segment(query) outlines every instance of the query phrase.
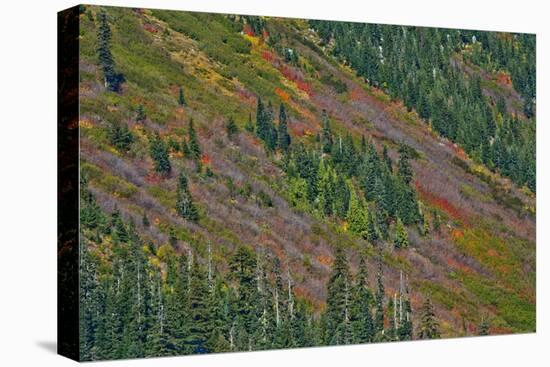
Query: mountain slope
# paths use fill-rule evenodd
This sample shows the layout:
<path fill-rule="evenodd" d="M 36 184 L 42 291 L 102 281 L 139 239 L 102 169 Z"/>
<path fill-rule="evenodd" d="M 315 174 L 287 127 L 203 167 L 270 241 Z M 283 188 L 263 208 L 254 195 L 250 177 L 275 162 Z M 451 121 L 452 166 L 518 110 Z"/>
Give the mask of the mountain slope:
<path fill-rule="evenodd" d="M 141 236 L 158 248 L 175 237 L 175 252 L 184 253 L 191 249 L 205 260 L 211 247 L 213 263 L 223 272 L 229 271 L 226 260 L 241 244 L 276 255 L 292 277 L 296 294 L 311 303 L 317 314 L 325 308 L 326 288 L 336 244 L 344 246 L 356 270 L 360 253 L 367 256 L 370 284 L 375 284 L 376 264 L 381 254 L 386 293 L 389 298 L 399 290 L 401 270 L 407 275 L 413 310 L 419 310 L 426 296 L 432 299 L 444 336 L 472 335 L 483 318 L 491 319 L 491 333 L 526 332 L 535 330 L 535 197 L 527 188 L 521 188 L 469 158 L 460 147 L 438 136 L 415 112 L 409 112 L 402 102 L 369 85 L 350 68 L 334 58 L 305 20 L 263 18 L 263 35 L 244 23 L 243 18 L 207 14 L 107 8 L 112 32 L 112 51 L 117 69 L 126 78 L 119 93 L 107 91 L 97 56 L 98 7 L 89 7 L 81 17 L 81 170 L 102 209 L 110 213 L 116 207 L 125 219 L 133 219 Z M 336 144 L 349 132 L 358 146 L 363 136 L 381 151 L 385 145 L 394 163 L 398 161 L 400 145 L 412 151 L 413 182 L 431 231 L 424 237 L 415 224 L 407 227 L 410 248 L 394 249 L 391 240 L 372 244 L 347 230 L 345 221 L 327 217 L 299 200 L 285 170 L 284 154 L 266 151 L 260 138 L 245 129 L 250 116 L 255 120 L 258 96 L 278 107 L 282 101 L 287 105 L 288 125 L 294 145 L 300 142 L 313 149 L 319 144 L 315 138 L 322 129 L 323 109 L 329 117 Z M 155 173 L 149 151 L 149 142 L 156 132 L 167 142 L 180 142 L 188 134 L 190 118 L 194 123 L 202 151 L 200 172 L 193 161 L 175 149 L 169 153 L 173 172 L 167 177 Z M 200 220 L 195 223 L 179 217 L 175 211 L 178 172 L 186 172 L 191 193 L 199 209 Z M 112 122 L 127 124 L 134 139 L 128 151 L 115 147 L 109 137 Z M 227 121 L 232 116 L 240 131 L 230 138 L 226 132 Z M 185 106 L 177 104 L 180 86 L 185 93 Z M 137 106 L 143 107 L 146 117 L 138 122 Z M 144 211 L 151 225 L 142 225 Z M 418 319 L 413 319 L 414 327 L 418 329 Z"/>

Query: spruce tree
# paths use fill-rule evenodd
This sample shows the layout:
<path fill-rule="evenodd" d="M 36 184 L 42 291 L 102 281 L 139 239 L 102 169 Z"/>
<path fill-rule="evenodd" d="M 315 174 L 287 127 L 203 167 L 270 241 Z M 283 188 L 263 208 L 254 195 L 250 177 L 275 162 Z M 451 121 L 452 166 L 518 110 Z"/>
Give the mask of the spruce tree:
<path fill-rule="evenodd" d="M 254 125 L 252 121 L 252 116 L 250 112 L 249 115 L 247 122 L 245 126 L 245 130 L 251 133 L 254 133 L 255 129 Z"/>
<path fill-rule="evenodd" d="M 279 111 L 278 137 L 278 146 L 283 152 L 287 152 L 290 146 L 291 142 L 291 138 L 288 132 L 287 123 L 287 116 L 285 106 L 283 103 L 281 103 Z"/>
<path fill-rule="evenodd" d="M 252 336 L 258 326 L 258 322 L 260 314 L 258 308 L 257 300 L 258 300 L 256 277 L 256 259 L 252 250 L 244 246 L 239 248 L 231 260 L 230 265 L 232 276 L 237 282 L 237 291 L 238 297 L 236 307 L 237 329 L 237 338 L 240 349 L 249 350 L 253 343 Z"/>
<path fill-rule="evenodd" d="M 410 159 L 408 149 L 406 146 L 402 145 L 399 150 L 400 156 L 398 163 L 398 175 L 406 185 L 409 185 L 412 180 L 413 176 L 413 171 L 411 166 L 409 160 Z"/>
<path fill-rule="evenodd" d="M 400 218 L 397 218 L 396 228 L 396 232 L 394 242 L 395 249 L 406 248 L 410 245 L 409 244 L 408 234 L 404 225 Z"/>
<path fill-rule="evenodd" d="M 189 119 L 188 138 L 188 147 L 190 155 L 190 157 L 196 160 L 198 160 L 201 156 L 201 150 L 197 135 L 194 126 L 193 119 Z"/>
<path fill-rule="evenodd" d="M 145 108 L 143 104 L 139 104 L 136 111 L 136 121 L 141 122 L 145 121 L 146 119 L 146 113 Z"/>
<path fill-rule="evenodd" d="M 430 298 L 427 297 L 421 309 L 420 314 L 420 325 L 418 337 L 420 339 L 435 339 L 440 337 L 439 326 L 438 322 L 436 318 L 433 305 Z"/>
<path fill-rule="evenodd" d="M 171 166 L 169 158 L 168 148 L 166 144 L 157 132 L 150 142 L 150 155 L 153 160 L 154 164 L 154 168 L 156 172 L 164 175 L 168 175 L 171 171 Z"/>
<path fill-rule="evenodd" d="M 176 196 L 176 212 L 182 217 L 190 221 L 196 222 L 199 218 L 198 210 L 194 203 L 190 192 L 188 186 L 188 180 L 185 174 L 182 171 L 178 177 L 178 184 Z"/>
<path fill-rule="evenodd" d="M 189 288 L 189 320 L 188 335 L 186 336 L 185 343 L 189 353 L 196 353 L 200 354 L 208 352 L 207 346 L 207 342 L 209 338 L 208 331 L 208 323 L 210 319 L 209 310 L 206 303 L 208 298 L 208 285 L 204 268 L 196 261 L 192 261 Z"/>
<path fill-rule="evenodd" d="M 226 129 L 227 135 L 229 139 L 233 138 L 238 132 L 239 131 L 234 119 L 232 116 L 230 116 L 226 124 Z"/>
<path fill-rule="evenodd" d="M 385 292 L 383 283 L 382 278 L 382 266 L 381 259 L 379 259 L 379 262 L 377 276 L 377 288 L 375 296 L 375 310 L 374 329 L 377 334 L 383 333 L 384 329 L 384 292 Z"/>
<path fill-rule="evenodd" d="M 481 336 L 485 336 L 489 335 L 489 323 L 486 317 L 483 317 L 481 323 L 478 327 L 478 335 Z"/>
<path fill-rule="evenodd" d="M 371 291 L 368 284 L 368 275 L 366 263 L 364 257 L 361 256 L 359 264 L 359 271 L 357 277 L 356 283 L 353 290 L 352 303 L 351 321 L 353 333 L 353 343 L 366 343 L 372 341 L 374 334 L 374 324 L 371 310 L 373 298 Z"/>
<path fill-rule="evenodd" d="M 321 136 L 322 152 L 326 154 L 331 153 L 333 148 L 333 140 L 332 131 L 331 131 L 329 118 L 327 113 L 326 110 L 323 110 L 322 115 L 322 131 Z"/>
<path fill-rule="evenodd" d="M 325 324 L 325 343 L 329 345 L 337 345 L 346 344 L 347 340 L 348 329 L 350 321 L 349 319 L 350 307 L 349 303 L 350 299 L 350 281 L 348 263 L 342 246 L 337 246 L 335 250 L 334 261 L 332 267 L 332 271 L 327 284 L 327 300 Z"/>
<path fill-rule="evenodd" d="M 181 86 L 179 89 L 178 100 L 178 104 L 181 106 L 185 106 L 186 104 L 185 98 L 184 95 L 183 89 Z"/>
<path fill-rule="evenodd" d="M 133 135 L 130 131 L 126 123 L 114 122 L 110 124 L 108 132 L 108 136 L 111 143 L 114 146 L 119 150 L 125 152 L 129 150 L 131 146 L 135 139 Z"/>
<path fill-rule="evenodd" d="M 368 218 L 367 211 L 364 206 L 361 200 L 357 195 L 353 189 L 350 192 L 350 196 L 348 210 L 346 218 L 348 225 L 349 230 L 354 233 L 366 239 L 368 236 Z"/>
<path fill-rule="evenodd" d="M 113 56 L 111 52 L 111 38 L 112 36 L 110 26 L 109 26 L 107 13 L 103 9 L 99 12 L 98 19 L 99 23 L 98 32 L 98 51 L 99 61 L 103 70 L 105 88 L 115 92 L 119 91 L 123 78 L 121 74 L 117 74 L 115 70 L 115 64 Z"/>

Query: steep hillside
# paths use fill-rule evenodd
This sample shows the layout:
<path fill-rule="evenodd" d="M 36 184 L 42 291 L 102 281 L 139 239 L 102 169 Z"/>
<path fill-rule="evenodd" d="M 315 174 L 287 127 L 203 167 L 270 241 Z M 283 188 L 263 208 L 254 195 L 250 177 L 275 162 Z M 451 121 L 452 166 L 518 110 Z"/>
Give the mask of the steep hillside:
<path fill-rule="evenodd" d="M 105 222 L 134 228 L 149 263 L 169 285 L 171 257 L 192 255 L 229 278 L 230 261 L 239 248 L 251 246 L 259 259 L 279 259 L 283 281 L 292 284 L 293 294 L 317 318 L 324 313 L 336 248 L 343 248 L 353 274 L 359 271 L 359 258 L 365 256 L 369 283 L 374 288 L 378 274 L 382 277 L 387 308 L 386 327 L 391 323 L 392 298 L 407 286 L 411 302 L 414 339 L 422 337 L 420 311 L 428 297 L 433 303 L 442 336 L 451 337 L 479 334 L 482 323 L 491 334 L 535 331 L 535 194 L 526 186 L 521 187 L 501 175 L 498 166 L 487 168 L 479 158 L 470 157 L 462 147 L 440 136 L 435 128 L 401 101 L 398 94 L 390 98 L 383 86 L 370 84 L 344 59 L 334 56 L 334 41 L 326 43 L 306 20 L 261 18 L 150 10 L 105 8 L 111 35 L 110 48 L 120 86 L 114 92 L 98 54 L 102 32 L 100 7 L 85 7 L 81 19 L 80 103 L 81 119 L 81 172 Z M 404 196 L 394 200 L 394 214 L 379 220 L 383 202 L 362 188 L 373 174 L 361 171 L 368 154 L 381 157 L 386 149 L 387 177 Z M 83 243 L 91 252 L 101 277 L 118 276 L 113 260 L 118 239 L 112 232 L 83 228 Z M 339 208 L 337 200 L 326 210 L 323 191 L 308 199 L 310 179 L 299 167 L 306 158 L 320 166 L 315 177 L 334 175 L 333 190 L 348 188 L 342 195 L 353 197 Z M 510 82 L 500 89 L 499 80 L 482 84 L 487 101 L 502 98 L 506 104 L 504 115 L 522 114 L 515 123 L 536 125 L 518 106 L 522 98 Z M 262 137 L 259 107 L 278 122 L 281 102 L 284 106 L 291 143 L 287 149 L 279 138 L 270 149 L 269 133 Z M 386 237 L 378 226 L 369 233 L 354 230 L 353 203 L 388 228 Z M 475 73 L 492 81 L 484 64 L 476 65 L 466 57 L 467 50 L 452 55 L 458 71 L 468 78 Z M 167 149 L 171 170 L 158 169 L 163 160 L 154 160 L 156 150 Z M 190 196 L 197 212 L 183 215 L 179 203 Z M 398 246 L 402 221 L 409 246 Z M 409 183 L 404 173 L 406 161 L 413 167 Z M 355 164 L 346 174 L 347 151 Z M 487 103 L 491 111 L 498 114 L 496 104 Z M 331 150 L 324 150 L 330 132 Z M 321 179 L 314 184 L 317 191 L 324 185 Z M 188 188 L 180 181 L 184 172 Z"/>

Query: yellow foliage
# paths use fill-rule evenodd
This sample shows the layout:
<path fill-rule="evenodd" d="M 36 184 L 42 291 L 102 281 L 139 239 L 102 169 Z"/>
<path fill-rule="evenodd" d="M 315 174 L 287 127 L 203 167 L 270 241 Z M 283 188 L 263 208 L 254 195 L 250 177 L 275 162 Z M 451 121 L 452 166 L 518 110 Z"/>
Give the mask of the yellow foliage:
<path fill-rule="evenodd" d="M 159 248 L 157 252 L 157 256 L 161 261 L 165 261 L 167 260 L 169 256 L 173 256 L 174 254 L 174 249 L 168 244 L 164 244 Z"/>

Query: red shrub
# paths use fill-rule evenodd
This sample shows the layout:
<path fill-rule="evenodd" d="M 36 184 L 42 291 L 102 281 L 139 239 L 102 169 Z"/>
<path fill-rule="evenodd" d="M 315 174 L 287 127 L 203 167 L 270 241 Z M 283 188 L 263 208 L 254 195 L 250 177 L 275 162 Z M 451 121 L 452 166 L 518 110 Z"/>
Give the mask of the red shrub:
<path fill-rule="evenodd" d="M 254 37 L 255 35 L 254 30 L 252 28 L 249 24 L 245 24 L 243 28 L 243 33 L 249 36 Z"/>

